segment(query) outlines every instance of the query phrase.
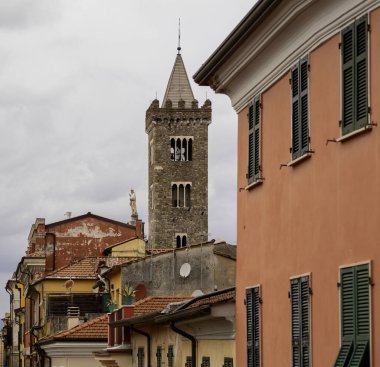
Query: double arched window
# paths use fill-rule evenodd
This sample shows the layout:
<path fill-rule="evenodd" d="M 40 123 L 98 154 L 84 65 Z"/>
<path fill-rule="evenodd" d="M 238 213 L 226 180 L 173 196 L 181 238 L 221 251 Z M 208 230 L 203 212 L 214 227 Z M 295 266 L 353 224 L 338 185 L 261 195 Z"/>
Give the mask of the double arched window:
<path fill-rule="evenodd" d="M 181 207 L 190 208 L 191 202 L 191 183 L 173 183 L 172 186 L 172 207 Z"/>
<path fill-rule="evenodd" d="M 185 234 L 176 234 L 176 248 L 179 248 L 186 247 L 187 243 L 187 235 Z"/>
<path fill-rule="evenodd" d="M 191 161 L 192 159 L 192 152 L 193 138 L 189 137 L 171 137 L 170 142 L 170 159 L 173 161 Z"/>

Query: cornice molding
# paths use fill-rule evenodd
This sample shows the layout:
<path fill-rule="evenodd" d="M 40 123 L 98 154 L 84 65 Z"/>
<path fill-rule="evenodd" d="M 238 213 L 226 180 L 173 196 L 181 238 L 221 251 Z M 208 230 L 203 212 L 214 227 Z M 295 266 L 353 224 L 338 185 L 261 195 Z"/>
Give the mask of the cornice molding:
<path fill-rule="evenodd" d="M 380 5 L 380 0 L 337 0 L 331 1 L 303 0 L 283 1 L 271 14 L 271 19 L 267 18 L 251 36 L 247 38 L 232 56 L 215 71 L 208 83 L 216 92 L 228 95 L 236 112 L 240 112 L 257 94 L 261 93 L 286 74 L 298 59 L 315 49 L 324 42 L 338 33 L 353 20 L 374 9 Z"/>

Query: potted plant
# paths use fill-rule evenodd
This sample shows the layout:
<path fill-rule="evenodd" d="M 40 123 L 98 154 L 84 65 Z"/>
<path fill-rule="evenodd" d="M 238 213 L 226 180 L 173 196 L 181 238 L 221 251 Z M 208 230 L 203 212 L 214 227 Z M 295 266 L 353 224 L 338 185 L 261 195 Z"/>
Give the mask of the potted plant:
<path fill-rule="evenodd" d="M 132 304 L 135 296 L 136 291 L 133 286 L 132 286 L 128 283 L 124 285 L 123 292 L 123 304 L 128 305 Z"/>

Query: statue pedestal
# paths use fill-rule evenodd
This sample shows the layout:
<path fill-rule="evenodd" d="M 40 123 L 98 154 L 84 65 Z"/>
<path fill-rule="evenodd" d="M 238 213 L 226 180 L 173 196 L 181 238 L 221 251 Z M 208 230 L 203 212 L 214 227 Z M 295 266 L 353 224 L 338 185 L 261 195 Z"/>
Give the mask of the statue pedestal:
<path fill-rule="evenodd" d="M 138 220 L 138 214 L 132 214 L 131 217 L 131 221 L 130 219 L 129 224 L 134 225 L 136 225 L 136 221 Z"/>

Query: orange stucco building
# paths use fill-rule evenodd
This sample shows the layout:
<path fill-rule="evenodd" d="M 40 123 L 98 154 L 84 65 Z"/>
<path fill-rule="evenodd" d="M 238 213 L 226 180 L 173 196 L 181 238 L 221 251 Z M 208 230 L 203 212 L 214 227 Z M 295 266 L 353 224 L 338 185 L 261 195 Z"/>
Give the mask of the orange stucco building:
<path fill-rule="evenodd" d="M 238 226 L 236 325 L 237 365 L 250 367 L 291 365 L 295 367 L 356 366 L 380 366 L 380 292 L 375 285 L 380 283 L 380 125 L 380 1 L 337 0 L 283 1 L 259 0 L 251 10 L 197 72 L 193 78 L 198 84 L 211 86 L 216 92 L 228 94 L 238 115 L 238 172 L 237 176 Z"/>

